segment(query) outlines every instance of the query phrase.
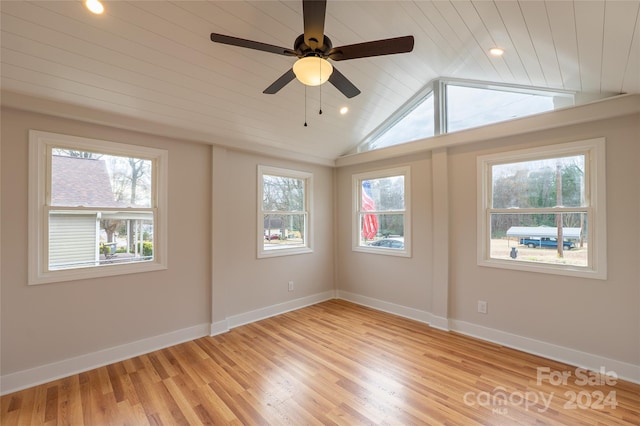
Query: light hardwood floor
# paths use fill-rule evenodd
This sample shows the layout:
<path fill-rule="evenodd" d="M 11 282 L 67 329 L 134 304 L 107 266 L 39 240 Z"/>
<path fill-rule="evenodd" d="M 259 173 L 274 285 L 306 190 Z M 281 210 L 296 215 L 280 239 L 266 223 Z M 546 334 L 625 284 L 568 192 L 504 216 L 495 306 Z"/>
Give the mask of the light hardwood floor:
<path fill-rule="evenodd" d="M 424 324 L 338 300 L 332 300 L 234 329 L 222 335 L 203 338 L 1 397 L 1 425 L 111 425 L 270 424 L 274 425 L 337 424 L 350 425 L 495 424 L 640 425 L 640 386 L 619 380 L 609 385 L 581 385 L 582 379 L 601 380 L 574 367 L 464 336 L 433 329 Z M 552 381 L 563 374 L 571 373 L 564 385 Z"/>

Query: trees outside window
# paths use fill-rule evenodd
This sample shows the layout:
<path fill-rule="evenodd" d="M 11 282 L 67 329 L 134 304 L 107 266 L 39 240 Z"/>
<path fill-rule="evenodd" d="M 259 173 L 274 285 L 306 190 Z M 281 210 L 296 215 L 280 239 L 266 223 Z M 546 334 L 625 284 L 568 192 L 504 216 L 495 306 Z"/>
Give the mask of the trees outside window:
<path fill-rule="evenodd" d="M 264 166 L 259 166 L 258 171 L 258 257 L 268 257 L 309 252 L 311 251 L 310 218 L 310 211 L 312 184 L 312 177 L 310 173 Z"/>
<path fill-rule="evenodd" d="M 30 131 L 30 249 L 33 253 L 30 266 L 30 282 L 34 284 L 150 270 L 164 269 L 166 260 L 166 219 L 160 220 L 166 210 L 166 181 L 167 151 L 43 132 Z"/>
<path fill-rule="evenodd" d="M 478 257 L 480 265 L 540 269 L 551 272 L 566 274 L 580 274 L 600 278 L 605 275 L 606 265 L 605 257 L 604 150 L 604 139 L 593 140 L 484 156 L 478 159 L 478 231 Z"/>

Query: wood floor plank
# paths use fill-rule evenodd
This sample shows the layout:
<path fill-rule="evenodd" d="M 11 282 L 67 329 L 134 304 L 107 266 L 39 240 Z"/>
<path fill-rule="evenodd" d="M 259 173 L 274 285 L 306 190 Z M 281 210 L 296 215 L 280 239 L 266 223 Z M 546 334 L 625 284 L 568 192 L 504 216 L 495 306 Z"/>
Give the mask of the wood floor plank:
<path fill-rule="evenodd" d="M 242 424 L 234 413 L 211 387 L 207 386 L 204 386 L 194 391 L 194 395 L 201 401 L 199 410 L 200 418 L 207 418 L 212 420 L 214 424 L 235 424 L 240 425 Z M 204 409 L 204 413 L 200 412 Z M 206 416 L 202 415 L 206 412 Z"/>
<path fill-rule="evenodd" d="M 200 421 L 199 417 L 195 409 L 192 398 L 190 397 L 191 391 L 170 378 L 163 381 L 163 382 L 167 389 L 167 390 L 187 422 L 187 424 L 198 424 Z"/>
<path fill-rule="evenodd" d="M 433 329 L 424 324 L 339 300 L 332 300 L 236 328 L 222 335 L 202 338 L 4 396 L 0 400 L 0 424 L 5 425 L 188 425 L 211 424 L 238 425 L 268 424 L 275 425 L 388 425 L 494 424 L 517 425 L 640 425 L 640 385 L 618 380 L 612 385 L 580 385 L 575 382 L 576 367 L 454 333 Z M 573 372 L 572 379 L 561 385 L 538 379 L 538 368 L 558 373 Z"/>

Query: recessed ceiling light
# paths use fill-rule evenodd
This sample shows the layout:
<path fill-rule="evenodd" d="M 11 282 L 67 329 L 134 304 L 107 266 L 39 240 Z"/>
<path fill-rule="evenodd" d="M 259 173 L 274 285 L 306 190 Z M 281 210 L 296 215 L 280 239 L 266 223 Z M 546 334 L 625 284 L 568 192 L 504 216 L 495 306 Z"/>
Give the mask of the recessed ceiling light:
<path fill-rule="evenodd" d="M 102 3 L 98 0 L 87 0 L 83 3 L 85 3 L 85 7 L 90 11 L 95 14 L 102 14 L 104 11 L 104 7 Z"/>
<path fill-rule="evenodd" d="M 344 106 L 345 107 L 342 107 L 339 111 L 341 115 L 345 115 L 349 110 L 348 107 Z"/>
<path fill-rule="evenodd" d="M 502 56 L 504 53 L 504 49 L 499 47 L 494 47 L 489 49 L 490 54 L 494 56 Z"/>

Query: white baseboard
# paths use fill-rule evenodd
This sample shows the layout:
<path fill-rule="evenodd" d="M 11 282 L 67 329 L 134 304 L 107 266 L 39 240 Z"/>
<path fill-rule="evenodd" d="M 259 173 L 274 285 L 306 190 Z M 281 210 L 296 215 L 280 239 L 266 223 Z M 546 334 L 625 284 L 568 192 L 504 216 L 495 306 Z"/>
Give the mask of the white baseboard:
<path fill-rule="evenodd" d="M 450 331 L 451 327 L 450 326 L 450 322 L 448 318 L 438 316 L 431 314 L 432 321 L 428 324 L 432 327 L 443 331 Z"/>
<path fill-rule="evenodd" d="M 30 369 L 7 374 L 0 377 L 0 395 L 6 394 L 96 368 L 208 335 L 220 334 L 228 331 L 232 328 L 253 322 L 335 298 L 343 299 L 358 304 L 428 324 L 433 327 L 446 331 L 450 330 L 519 350 L 594 371 L 599 371 L 602 366 L 608 371 L 614 371 L 620 379 L 640 384 L 640 366 L 608 358 L 482 326 L 462 321 L 435 316 L 428 312 L 344 291 L 328 291 L 232 316 L 224 320 L 209 324 L 203 324 L 152 337 Z"/>
<path fill-rule="evenodd" d="M 133 342 L 44 365 L 29 369 L 7 374 L 0 377 L 0 395 L 10 393 L 86 371 L 157 350 L 209 335 L 210 324 L 201 324 L 195 326 L 143 339 Z"/>
<path fill-rule="evenodd" d="M 615 372 L 618 378 L 631 382 L 640 384 L 640 366 L 597 355 L 550 343 L 479 325 L 458 320 L 450 320 L 452 331 L 495 343 L 508 347 L 582 368 L 597 372 L 604 367 L 605 371 Z"/>
<path fill-rule="evenodd" d="M 542 341 L 462 321 L 435 316 L 428 312 L 352 293 L 337 290 L 337 297 L 351 302 L 425 323 L 432 327 L 447 331 L 453 331 L 511 348 L 554 360 L 592 371 L 599 372 L 602 367 L 607 371 L 614 372 L 620 379 L 640 384 L 640 366 L 593 354 L 588 353 Z"/>
<path fill-rule="evenodd" d="M 205 336 L 220 334 L 228 331 L 232 328 L 314 304 L 334 298 L 334 291 L 328 291 L 259 309 L 230 317 L 225 320 L 209 324 L 203 324 L 121 345 L 21 371 L 7 374 L 0 377 L 0 395 L 10 393 L 110 364 Z"/>
<path fill-rule="evenodd" d="M 320 293 L 262 308 L 228 317 L 226 321 L 228 329 L 236 327 L 264 319 L 287 312 L 322 302 L 328 300 L 334 299 L 335 297 L 334 291 L 325 291 L 327 292 Z"/>
<path fill-rule="evenodd" d="M 433 321 L 433 316 L 429 312 L 396 304 L 378 299 L 368 297 L 349 292 L 338 290 L 336 297 L 342 299 L 361 305 L 407 318 L 411 319 L 431 325 Z"/>
<path fill-rule="evenodd" d="M 214 336 L 220 334 L 226 333 L 230 330 L 229 325 L 227 320 L 226 319 L 224 320 L 215 322 L 211 324 L 210 331 L 210 336 Z"/>

